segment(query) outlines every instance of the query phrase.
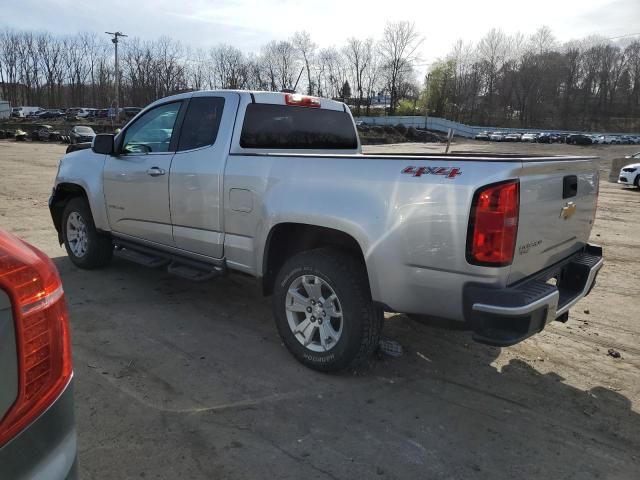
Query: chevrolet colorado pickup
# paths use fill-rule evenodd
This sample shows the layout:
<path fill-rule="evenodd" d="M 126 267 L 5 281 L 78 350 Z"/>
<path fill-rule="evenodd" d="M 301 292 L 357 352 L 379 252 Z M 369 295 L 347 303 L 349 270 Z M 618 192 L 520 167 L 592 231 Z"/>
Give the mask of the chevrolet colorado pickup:
<path fill-rule="evenodd" d="M 210 91 L 181 94 L 158 100 L 139 113 L 116 135 L 97 135 L 92 144 L 63 156 L 49 203 L 53 222 L 73 264 L 90 269 L 106 266 L 114 254 L 147 266 L 165 266 L 171 272 L 196 281 L 214 278 L 232 270 L 257 277 L 266 295 L 272 295 L 273 312 L 279 333 L 290 352 L 305 365 L 323 371 L 335 371 L 365 361 L 379 343 L 384 311 L 424 314 L 466 324 L 477 341 L 502 346 L 512 345 L 542 330 L 552 320 L 566 321 L 569 308 L 590 291 L 603 262 L 601 248 L 588 243 L 596 209 L 599 179 L 597 158 L 474 154 L 364 155 L 349 108 L 341 102 L 287 93 L 232 91 Z"/>

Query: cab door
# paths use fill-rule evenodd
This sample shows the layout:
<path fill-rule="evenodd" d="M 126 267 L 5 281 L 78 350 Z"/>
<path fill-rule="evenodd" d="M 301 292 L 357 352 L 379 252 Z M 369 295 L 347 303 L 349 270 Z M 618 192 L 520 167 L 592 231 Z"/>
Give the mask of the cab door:
<path fill-rule="evenodd" d="M 181 128 L 181 132 L 177 150 L 171 165 L 169 191 L 175 246 L 186 251 L 214 258 L 222 258 L 224 237 L 222 215 L 223 200 L 222 195 L 225 163 L 229 151 L 235 117 L 239 102 L 239 94 L 230 92 L 211 93 L 207 92 L 197 92 L 191 98 Z"/>
<path fill-rule="evenodd" d="M 110 226 L 113 232 L 169 246 L 173 246 L 173 240 L 169 202 L 169 173 L 177 139 L 176 127 L 179 123 L 180 114 L 184 106 L 183 101 L 174 101 L 151 108 L 138 118 L 123 131 L 116 155 L 106 157 L 104 172 L 104 192 Z"/>

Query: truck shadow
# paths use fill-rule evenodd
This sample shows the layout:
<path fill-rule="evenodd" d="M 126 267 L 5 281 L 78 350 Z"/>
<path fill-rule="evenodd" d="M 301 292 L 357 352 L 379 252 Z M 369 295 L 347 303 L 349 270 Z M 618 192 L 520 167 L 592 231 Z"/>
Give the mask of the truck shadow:
<path fill-rule="evenodd" d="M 238 275 L 206 283 L 191 283 L 164 273 L 115 260 L 112 266 L 98 272 L 78 270 L 64 256 L 53 259 L 61 273 L 71 313 L 78 390 L 91 372 L 82 366 L 92 363 L 114 374 L 113 385 L 124 382 L 128 375 L 143 383 L 146 398 L 158 398 L 158 404 L 188 408 L 214 405 L 278 394 L 298 394 L 313 384 L 310 394 L 291 404 L 285 420 L 274 404 L 257 401 L 251 410 L 242 413 L 255 431 L 272 443 L 289 449 L 290 435 L 302 435 L 306 431 L 333 439 L 332 449 L 373 467 L 384 461 L 384 471 L 396 471 L 399 478 L 423 478 L 433 454 L 462 478 L 506 478 L 517 473 L 524 477 L 562 478 L 581 472 L 576 478 L 609 477 L 623 478 L 638 469 L 640 445 L 640 415 L 633 411 L 631 400 L 601 379 L 588 379 L 599 384 L 587 389 L 577 388 L 557 372 L 589 367 L 574 359 L 573 364 L 521 358 L 517 352 L 476 344 L 467 332 L 449 330 L 411 320 L 403 315 L 388 315 L 384 334 L 402 344 L 405 352 L 402 358 L 377 357 L 366 370 L 327 376 L 304 368 L 289 355 L 281 344 L 271 315 L 270 300 L 263 298 L 253 280 Z M 319 395 L 340 398 L 340 412 L 323 405 L 315 406 L 312 413 L 304 407 Z M 518 469 L 492 470 L 494 465 L 523 463 Z M 359 438 L 378 438 L 361 450 Z M 309 414 L 318 420 L 312 428 L 307 425 Z M 279 429 L 272 430 L 273 421 L 283 421 Z M 347 478 L 346 472 L 334 472 L 336 478 Z M 408 462 L 407 449 L 416 449 Z M 364 465 L 358 474 L 368 476 Z M 345 433 L 345 424 L 354 425 Z"/>

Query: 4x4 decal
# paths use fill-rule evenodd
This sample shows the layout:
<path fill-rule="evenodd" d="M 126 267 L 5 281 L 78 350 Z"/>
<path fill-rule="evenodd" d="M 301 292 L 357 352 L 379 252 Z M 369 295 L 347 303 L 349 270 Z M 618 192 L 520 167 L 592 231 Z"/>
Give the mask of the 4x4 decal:
<path fill-rule="evenodd" d="M 445 176 L 448 178 L 453 179 L 458 176 L 462 173 L 460 168 L 456 167 L 422 167 L 408 166 L 402 170 L 402 174 L 409 174 L 415 177 L 419 177 L 423 175 L 438 175 Z"/>

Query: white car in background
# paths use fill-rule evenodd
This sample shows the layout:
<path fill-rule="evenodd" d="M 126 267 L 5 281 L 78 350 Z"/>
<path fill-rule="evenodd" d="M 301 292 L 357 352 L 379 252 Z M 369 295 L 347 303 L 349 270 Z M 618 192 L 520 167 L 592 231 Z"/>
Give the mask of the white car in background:
<path fill-rule="evenodd" d="M 498 141 L 500 142 L 504 140 L 506 134 L 503 132 L 492 132 L 489 137 L 490 140 L 493 141 Z"/>
<path fill-rule="evenodd" d="M 640 152 L 634 154 L 627 157 L 631 160 L 636 160 L 638 163 L 633 163 L 626 165 L 621 169 L 618 180 L 618 183 L 627 186 L 634 186 L 640 188 Z"/>
<path fill-rule="evenodd" d="M 536 142 L 537 136 L 537 134 L 533 133 L 526 133 L 522 135 L 521 140 L 523 142 Z"/>
<path fill-rule="evenodd" d="M 67 110 L 66 116 L 71 117 L 81 118 L 85 118 L 88 117 L 93 109 L 89 108 L 74 107 Z"/>

